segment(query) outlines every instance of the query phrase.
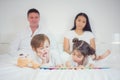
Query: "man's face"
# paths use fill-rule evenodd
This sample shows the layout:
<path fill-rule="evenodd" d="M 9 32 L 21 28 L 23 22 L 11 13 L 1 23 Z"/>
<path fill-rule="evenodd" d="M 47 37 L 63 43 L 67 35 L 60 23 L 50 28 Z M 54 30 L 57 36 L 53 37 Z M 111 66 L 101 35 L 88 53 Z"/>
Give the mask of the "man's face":
<path fill-rule="evenodd" d="M 33 13 L 29 13 L 28 18 L 29 23 L 31 27 L 35 27 L 39 25 L 40 17 L 38 13 L 32 12 Z"/>

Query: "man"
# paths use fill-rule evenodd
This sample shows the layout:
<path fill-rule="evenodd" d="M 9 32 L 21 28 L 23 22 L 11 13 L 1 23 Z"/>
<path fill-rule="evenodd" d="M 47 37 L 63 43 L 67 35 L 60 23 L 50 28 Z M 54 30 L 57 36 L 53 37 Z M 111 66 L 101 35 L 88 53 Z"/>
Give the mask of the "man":
<path fill-rule="evenodd" d="M 27 13 L 27 18 L 29 23 L 29 27 L 26 28 L 22 31 L 18 33 L 20 34 L 18 34 L 16 39 L 14 39 L 16 40 L 12 42 L 11 47 L 10 46 L 11 52 L 9 53 L 14 54 L 15 54 L 15 55 L 19 53 L 30 53 L 31 54 L 32 53 L 32 49 L 30 44 L 31 40 L 34 35 L 42 33 L 42 34 L 46 34 L 50 39 L 51 44 L 51 48 L 56 48 L 56 46 L 55 42 L 52 41 L 54 40 L 50 34 L 49 32 L 48 34 L 48 31 L 42 29 L 39 25 L 40 18 L 40 14 L 38 10 L 33 8 L 31 9 L 29 9 Z"/>

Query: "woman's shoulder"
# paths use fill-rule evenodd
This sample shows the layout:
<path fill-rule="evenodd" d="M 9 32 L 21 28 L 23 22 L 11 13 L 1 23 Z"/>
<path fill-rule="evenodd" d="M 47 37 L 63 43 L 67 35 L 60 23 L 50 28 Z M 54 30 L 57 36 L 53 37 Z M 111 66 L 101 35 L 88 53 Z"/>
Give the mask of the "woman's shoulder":
<path fill-rule="evenodd" d="M 84 31 L 85 34 L 93 34 L 93 32 L 88 31 Z"/>
<path fill-rule="evenodd" d="M 88 31 L 84 31 L 84 33 L 85 35 L 94 37 L 95 35 L 94 36 L 93 32 Z"/>

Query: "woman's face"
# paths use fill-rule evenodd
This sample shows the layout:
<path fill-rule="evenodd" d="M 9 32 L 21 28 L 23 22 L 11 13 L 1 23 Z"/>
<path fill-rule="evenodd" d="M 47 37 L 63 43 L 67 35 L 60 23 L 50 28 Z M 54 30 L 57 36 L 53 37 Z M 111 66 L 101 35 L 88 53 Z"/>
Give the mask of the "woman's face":
<path fill-rule="evenodd" d="M 82 62 L 84 58 L 84 57 L 81 53 L 80 51 L 76 50 L 74 50 L 73 53 L 73 60 L 78 63 Z"/>
<path fill-rule="evenodd" d="M 28 19 L 30 26 L 34 26 L 32 27 L 37 26 L 39 25 L 39 23 L 40 17 L 38 13 L 32 12 L 33 13 L 29 13 L 28 18 Z"/>
<path fill-rule="evenodd" d="M 85 28 L 86 22 L 86 18 L 83 16 L 78 16 L 78 18 L 76 20 L 76 29 L 79 30 L 83 30 L 84 26 Z"/>
<path fill-rule="evenodd" d="M 50 48 L 50 44 L 49 44 L 48 40 L 45 40 L 43 44 L 41 44 L 39 48 L 36 49 L 37 54 L 40 58 L 45 59 L 46 59 L 47 56 L 48 58 Z"/>

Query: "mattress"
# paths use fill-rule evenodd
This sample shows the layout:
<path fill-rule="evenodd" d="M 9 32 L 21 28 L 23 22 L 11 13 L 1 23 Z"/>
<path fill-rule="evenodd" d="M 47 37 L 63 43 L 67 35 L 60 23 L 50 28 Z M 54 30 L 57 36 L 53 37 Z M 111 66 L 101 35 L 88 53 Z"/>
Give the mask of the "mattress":
<path fill-rule="evenodd" d="M 1 55 L 0 56 L 0 80 L 120 80 L 120 75 L 119 77 L 120 72 L 120 68 L 115 67 L 111 67 L 106 69 L 84 69 L 80 70 L 66 69 L 56 69 L 52 70 L 46 69 L 35 69 L 24 67 L 26 68 L 21 68 L 17 66 L 16 65 L 17 58 L 15 57 L 13 57 L 8 54 L 3 54 Z"/>

